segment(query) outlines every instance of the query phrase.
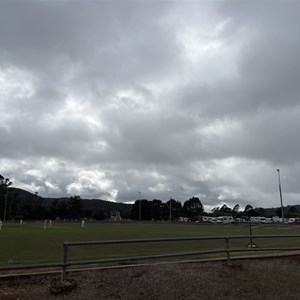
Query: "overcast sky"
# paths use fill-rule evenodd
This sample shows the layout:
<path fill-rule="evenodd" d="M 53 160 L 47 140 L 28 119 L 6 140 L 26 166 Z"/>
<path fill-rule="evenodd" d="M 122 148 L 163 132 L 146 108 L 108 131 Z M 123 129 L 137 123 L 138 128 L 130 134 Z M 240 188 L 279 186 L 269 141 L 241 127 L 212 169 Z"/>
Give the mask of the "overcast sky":
<path fill-rule="evenodd" d="M 231 207 L 238 203 L 242 207 L 249 204 L 255 207 L 280 207 L 277 167 L 280 171 L 284 205 L 300 204 L 300 5 L 299 1 L 78 1 L 2 1 L 0 3 L 0 131 L 0 174 L 11 179 L 14 186 L 48 197 L 79 195 L 83 198 L 96 198 L 121 202 L 127 202 L 142 198 L 166 201 L 171 197 L 182 202 L 193 196 L 198 196 L 207 209 L 225 204 Z"/>

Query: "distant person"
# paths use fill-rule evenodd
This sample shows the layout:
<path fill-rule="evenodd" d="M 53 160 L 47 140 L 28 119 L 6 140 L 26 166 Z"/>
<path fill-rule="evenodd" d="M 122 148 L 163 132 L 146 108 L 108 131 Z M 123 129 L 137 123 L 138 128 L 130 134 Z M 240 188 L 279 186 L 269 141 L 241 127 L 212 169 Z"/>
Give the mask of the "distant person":
<path fill-rule="evenodd" d="M 83 219 L 81 223 L 81 227 L 84 228 L 85 226 L 85 220 Z"/>
<path fill-rule="evenodd" d="M 21 218 L 20 223 L 21 226 L 23 224 L 23 220 Z"/>
<path fill-rule="evenodd" d="M 52 226 L 52 220 L 49 220 L 49 224 L 48 227 L 51 228 Z"/>
<path fill-rule="evenodd" d="M 2 225 L 3 225 L 2 221 L 0 219 L 0 231 L 2 229 Z"/>

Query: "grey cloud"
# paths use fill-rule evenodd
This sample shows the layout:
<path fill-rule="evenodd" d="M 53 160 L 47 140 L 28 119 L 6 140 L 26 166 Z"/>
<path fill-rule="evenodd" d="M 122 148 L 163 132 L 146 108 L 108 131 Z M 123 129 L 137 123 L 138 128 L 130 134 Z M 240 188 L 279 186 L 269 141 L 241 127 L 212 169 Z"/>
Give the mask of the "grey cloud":
<path fill-rule="evenodd" d="M 171 197 L 183 201 L 196 194 L 209 206 L 245 204 L 272 206 L 278 202 L 277 196 L 276 169 L 281 168 L 287 179 L 283 179 L 287 203 L 297 203 L 298 189 L 297 184 L 299 160 L 298 125 L 299 64 L 298 57 L 300 40 L 297 34 L 299 7 L 298 2 L 209 2 L 161 2 L 157 3 L 133 1 L 129 2 L 62 2 L 40 1 L 12 2 L 0 2 L 0 85 L 1 119 L 0 160 L 1 174 L 13 178 L 16 185 L 39 190 L 43 196 L 65 196 L 76 192 L 87 198 L 103 198 L 124 201 L 136 200 L 139 192 L 146 198 L 167 200 Z"/>

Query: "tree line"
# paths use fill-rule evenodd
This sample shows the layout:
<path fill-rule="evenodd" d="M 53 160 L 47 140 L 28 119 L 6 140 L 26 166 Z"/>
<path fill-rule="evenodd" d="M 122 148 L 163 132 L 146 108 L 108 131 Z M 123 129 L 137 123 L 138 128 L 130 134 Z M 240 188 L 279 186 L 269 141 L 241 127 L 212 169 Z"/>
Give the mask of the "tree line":
<path fill-rule="evenodd" d="M 136 220 L 166 220 L 173 221 L 183 217 L 187 218 L 192 221 L 198 220 L 199 216 L 204 213 L 204 209 L 203 205 L 198 197 L 192 197 L 185 201 L 183 206 L 181 202 L 171 199 L 164 204 L 161 200 L 155 199 L 151 201 L 144 199 L 140 200 L 136 200 L 132 207 L 131 214 L 131 219 Z"/>

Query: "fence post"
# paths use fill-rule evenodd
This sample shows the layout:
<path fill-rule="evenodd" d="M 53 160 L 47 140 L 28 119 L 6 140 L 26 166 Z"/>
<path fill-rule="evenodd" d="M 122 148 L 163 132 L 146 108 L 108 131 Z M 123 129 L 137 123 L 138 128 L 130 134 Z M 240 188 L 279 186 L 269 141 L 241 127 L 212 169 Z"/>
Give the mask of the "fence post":
<path fill-rule="evenodd" d="M 63 250 L 63 262 L 62 267 L 61 282 L 64 283 L 65 281 L 66 272 L 67 262 L 68 246 L 64 241 L 63 245 L 64 249 Z"/>
<path fill-rule="evenodd" d="M 229 265 L 230 263 L 230 250 L 229 241 L 229 237 L 225 237 L 226 250 L 227 256 L 227 261 Z"/>

